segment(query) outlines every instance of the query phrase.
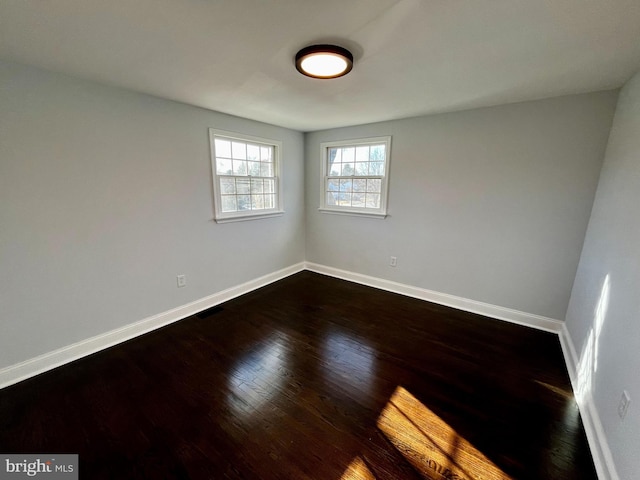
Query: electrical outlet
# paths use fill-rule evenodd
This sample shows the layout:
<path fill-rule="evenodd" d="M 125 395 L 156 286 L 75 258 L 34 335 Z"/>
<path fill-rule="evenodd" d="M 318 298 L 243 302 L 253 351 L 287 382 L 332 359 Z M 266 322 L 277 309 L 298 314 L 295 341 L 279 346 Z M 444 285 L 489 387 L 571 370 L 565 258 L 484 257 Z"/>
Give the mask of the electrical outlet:
<path fill-rule="evenodd" d="M 397 257 L 393 256 L 391 256 L 390 259 L 390 264 L 388 264 L 392 267 L 396 267 L 397 265 Z"/>
<path fill-rule="evenodd" d="M 628 392 L 625 390 L 622 394 L 618 407 L 618 414 L 621 419 L 624 419 L 625 417 L 631 400 Z"/>
<path fill-rule="evenodd" d="M 178 275 L 177 278 L 177 284 L 178 288 L 185 287 L 187 283 L 186 280 L 186 275 Z"/>

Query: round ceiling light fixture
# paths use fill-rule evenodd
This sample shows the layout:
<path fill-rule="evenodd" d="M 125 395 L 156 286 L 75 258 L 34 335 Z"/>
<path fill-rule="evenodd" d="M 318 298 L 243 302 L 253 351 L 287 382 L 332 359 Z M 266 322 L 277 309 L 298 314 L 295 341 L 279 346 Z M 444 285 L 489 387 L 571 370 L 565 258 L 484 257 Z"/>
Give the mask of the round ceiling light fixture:
<path fill-rule="evenodd" d="M 345 48 L 333 45 L 313 45 L 302 49 L 296 54 L 295 61 L 296 69 L 301 73 L 312 78 L 327 79 L 337 78 L 345 75 L 350 72 L 353 66 L 353 55 Z"/>

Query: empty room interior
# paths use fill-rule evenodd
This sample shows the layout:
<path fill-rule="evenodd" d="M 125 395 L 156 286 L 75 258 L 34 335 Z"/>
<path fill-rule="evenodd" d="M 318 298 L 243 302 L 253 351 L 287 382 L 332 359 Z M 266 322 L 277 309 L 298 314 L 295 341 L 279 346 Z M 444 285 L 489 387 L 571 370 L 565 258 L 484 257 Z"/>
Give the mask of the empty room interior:
<path fill-rule="evenodd" d="M 635 480 L 640 478 L 640 9 L 638 0 L 448 2 L 437 0 L 273 0 L 142 0 L 137 2 L 0 0 L 0 478 L 23 478 L 29 468 L 68 468 L 66 478 L 173 478 L 420 479 L 568 479 Z"/>

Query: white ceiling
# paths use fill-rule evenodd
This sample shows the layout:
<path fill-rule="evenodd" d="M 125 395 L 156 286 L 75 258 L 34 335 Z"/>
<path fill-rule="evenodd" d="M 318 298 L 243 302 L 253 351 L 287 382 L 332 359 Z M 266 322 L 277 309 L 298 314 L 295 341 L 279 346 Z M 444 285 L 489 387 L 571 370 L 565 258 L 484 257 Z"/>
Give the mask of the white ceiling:
<path fill-rule="evenodd" d="M 620 87 L 640 66 L 640 0 L 129 0 L 0 0 L 0 59 L 24 63 L 252 119 L 306 131 Z M 347 76 L 336 80 L 315 80 L 303 76 L 294 69 L 293 59 L 297 50 L 312 43 L 336 43 L 351 49 L 355 58 L 354 70 Z"/>

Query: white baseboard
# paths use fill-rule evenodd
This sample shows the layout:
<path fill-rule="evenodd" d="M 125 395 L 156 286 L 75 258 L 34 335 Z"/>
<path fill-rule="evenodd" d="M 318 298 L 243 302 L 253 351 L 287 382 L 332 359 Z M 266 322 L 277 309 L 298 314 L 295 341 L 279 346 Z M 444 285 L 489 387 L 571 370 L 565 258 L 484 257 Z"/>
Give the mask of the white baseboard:
<path fill-rule="evenodd" d="M 190 303 L 144 319 L 139 321 L 33 358 L 17 364 L 6 367 L 0 370 L 0 389 L 83 357 L 136 337 L 190 316 L 201 311 L 212 307 L 304 270 L 304 263 L 302 262 L 200 299 Z"/>
<path fill-rule="evenodd" d="M 577 380 L 578 356 L 573 343 L 570 337 L 566 324 L 563 324 L 561 331 L 559 333 L 559 338 L 565 362 L 571 382 L 573 389 L 575 390 L 577 386 Z"/>
<path fill-rule="evenodd" d="M 590 448 L 592 456 L 599 480 L 619 480 L 614 461 L 604 431 L 599 415 L 590 392 L 586 396 L 575 395 Z M 578 376 L 579 358 L 573 342 L 565 323 L 559 333 L 560 341 L 568 372 L 574 392 L 578 392 Z"/>
<path fill-rule="evenodd" d="M 310 262 L 305 262 L 305 268 L 311 271 L 396 293 L 415 298 L 494 318 L 558 334 L 561 330 L 564 322 L 556 319 L 541 316 L 451 295 L 379 278 L 352 272 Z"/>
<path fill-rule="evenodd" d="M 242 284 L 125 326 L 4 368 L 0 370 L 0 389 L 5 387 L 141 335 L 192 315 L 306 269 L 312 271 L 424 300 L 483 315 L 555 333 L 561 332 L 562 322 L 549 318 L 539 316 L 416 287 L 313 263 L 302 262 Z"/>

